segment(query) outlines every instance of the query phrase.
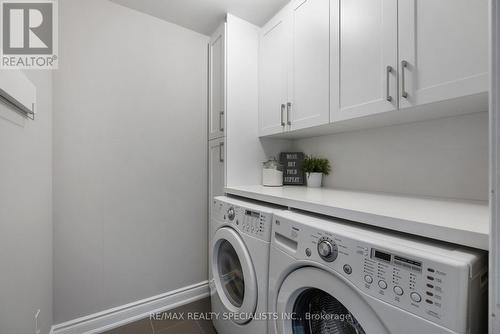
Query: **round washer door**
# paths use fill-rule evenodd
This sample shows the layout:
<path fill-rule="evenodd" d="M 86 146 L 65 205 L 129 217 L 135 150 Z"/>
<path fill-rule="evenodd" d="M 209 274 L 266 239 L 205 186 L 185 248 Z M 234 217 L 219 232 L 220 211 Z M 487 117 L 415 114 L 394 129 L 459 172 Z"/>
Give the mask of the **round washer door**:
<path fill-rule="evenodd" d="M 257 283 L 256 276 L 250 256 L 244 243 L 240 236 L 232 229 L 228 227 L 223 227 L 216 231 L 213 241 L 212 248 L 212 272 L 217 291 L 221 301 L 229 312 L 240 313 L 245 316 L 236 317 L 232 320 L 239 324 L 244 324 L 250 320 L 249 316 L 254 314 L 257 304 Z"/>
<path fill-rule="evenodd" d="M 279 334 L 388 334 L 387 330 L 372 308 L 367 304 L 359 293 L 342 279 L 327 271 L 312 267 L 303 267 L 292 272 L 284 281 L 279 291 L 277 302 L 277 311 L 280 316 L 277 325 Z M 289 317 L 293 314 L 293 320 Z"/>

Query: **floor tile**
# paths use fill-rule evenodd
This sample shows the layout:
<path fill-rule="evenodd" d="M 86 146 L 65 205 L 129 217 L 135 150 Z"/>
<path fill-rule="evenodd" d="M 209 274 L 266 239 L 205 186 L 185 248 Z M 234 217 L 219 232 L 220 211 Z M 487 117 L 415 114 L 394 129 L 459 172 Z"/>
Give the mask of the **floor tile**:
<path fill-rule="evenodd" d="M 177 315 L 183 314 L 185 319 L 174 319 L 164 316 L 160 319 L 152 319 L 152 323 L 155 333 L 162 330 L 175 326 L 184 321 L 189 321 L 187 317 L 189 312 L 210 312 L 211 307 L 209 297 L 201 300 L 185 305 L 175 309 L 163 312 L 164 314 Z"/>
<path fill-rule="evenodd" d="M 155 334 L 204 334 L 202 330 L 196 321 L 184 321 L 175 325 L 159 331 L 155 331 Z"/>
<path fill-rule="evenodd" d="M 194 309 L 198 312 L 210 312 L 211 310 L 211 303 L 210 298 L 206 298 L 199 300 L 191 304 L 193 308 Z"/>
<path fill-rule="evenodd" d="M 217 334 L 217 332 L 215 329 L 211 320 L 202 320 L 198 321 L 198 324 L 202 330 L 203 333 L 206 334 Z"/>
<path fill-rule="evenodd" d="M 119 327 L 103 333 L 101 334 L 153 334 L 151 323 L 148 319 L 143 319 L 126 325 L 121 327 Z"/>

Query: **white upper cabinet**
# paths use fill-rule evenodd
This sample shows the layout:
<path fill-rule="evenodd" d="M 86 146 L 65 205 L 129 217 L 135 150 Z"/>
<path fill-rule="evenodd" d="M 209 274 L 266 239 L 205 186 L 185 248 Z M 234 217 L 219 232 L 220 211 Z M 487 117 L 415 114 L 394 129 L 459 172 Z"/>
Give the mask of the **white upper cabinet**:
<path fill-rule="evenodd" d="M 488 85 L 488 0 L 293 0 L 262 28 L 260 44 L 260 136 L 272 135 L 300 129 L 310 129 L 287 134 L 287 138 L 309 134 L 313 135 L 359 128 L 423 120 L 486 110 Z M 416 112 L 398 112 L 410 108 Z M 332 126 L 319 126 L 331 122 Z"/>
<path fill-rule="evenodd" d="M 488 91 L 488 0 L 399 0 L 400 107 L 405 108 L 484 92 Z"/>
<path fill-rule="evenodd" d="M 393 110 L 397 109 L 397 10 L 397 0 L 339 0 L 340 18 L 340 34 L 338 38 L 340 42 L 340 58 L 339 99 L 332 95 L 332 101 L 338 102 L 332 105 L 332 117 L 333 121 L 349 119 Z"/>
<path fill-rule="evenodd" d="M 286 106 L 288 95 L 288 85 L 289 29 L 289 19 L 284 12 L 280 12 L 277 16 L 272 19 L 267 25 L 262 28 L 260 39 L 260 73 L 259 94 L 260 98 L 259 109 L 259 115 L 260 135 L 267 135 L 279 133 L 285 131 L 286 119 Z"/>
<path fill-rule="evenodd" d="M 223 23 L 212 36 L 209 45 L 209 129 L 209 139 L 218 138 L 224 136 L 225 106 L 225 23 Z"/>
<path fill-rule="evenodd" d="M 291 21 L 292 31 L 291 74 L 289 82 L 289 98 L 287 102 L 287 119 L 291 130 L 300 129 L 329 123 L 329 66 L 330 4 L 330 0 L 297 0 L 292 2 L 291 13 Z"/>
<path fill-rule="evenodd" d="M 329 70 L 330 0 L 294 0 L 262 28 L 260 42 L 260 135 L 268 135 L 325 124 L 329 123 Z"/>

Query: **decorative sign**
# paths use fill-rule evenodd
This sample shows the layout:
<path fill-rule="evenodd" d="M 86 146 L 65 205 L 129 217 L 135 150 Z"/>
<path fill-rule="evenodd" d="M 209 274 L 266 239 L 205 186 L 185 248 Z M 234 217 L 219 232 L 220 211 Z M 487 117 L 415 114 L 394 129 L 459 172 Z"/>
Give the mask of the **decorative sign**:
<path fill-rule="evenodd" d="M 305 155 L 301 152 L 282 152 L 280 155 L 280 162 L 283 166 L 283 185 L 304 185 L 304 179 L 303 164 Z"/>

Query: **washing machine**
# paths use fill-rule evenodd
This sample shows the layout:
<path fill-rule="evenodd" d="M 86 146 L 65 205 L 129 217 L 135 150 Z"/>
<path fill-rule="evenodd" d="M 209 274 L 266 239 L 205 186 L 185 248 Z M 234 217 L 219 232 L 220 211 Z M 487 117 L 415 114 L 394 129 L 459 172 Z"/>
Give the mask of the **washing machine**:
<path fill-rule="evenodd" d="M 214 325 L 219 334 L 263 334 L 267 333 L 268 325 L 267 307 L 268 303 L 268 282 L 269 256 L 272 220 L 273 214 L 279 209 L 272 207 L 226 197 L 216 197 L 213 202 L 210 230 L 209 265 L 211 273 L 211 300 Z"/>
<path fill-rule="evenodd" d="M 291 212 L 282 212 L 274 216 L 270 256 L 269 311 L 278 314 L 270 324 L 269 333 L 285 334 L 339 334 L 343 333 L 374 334 L 487 334 L 487 254 L 481 251 L 380 230 L 349 222 Z"/>

